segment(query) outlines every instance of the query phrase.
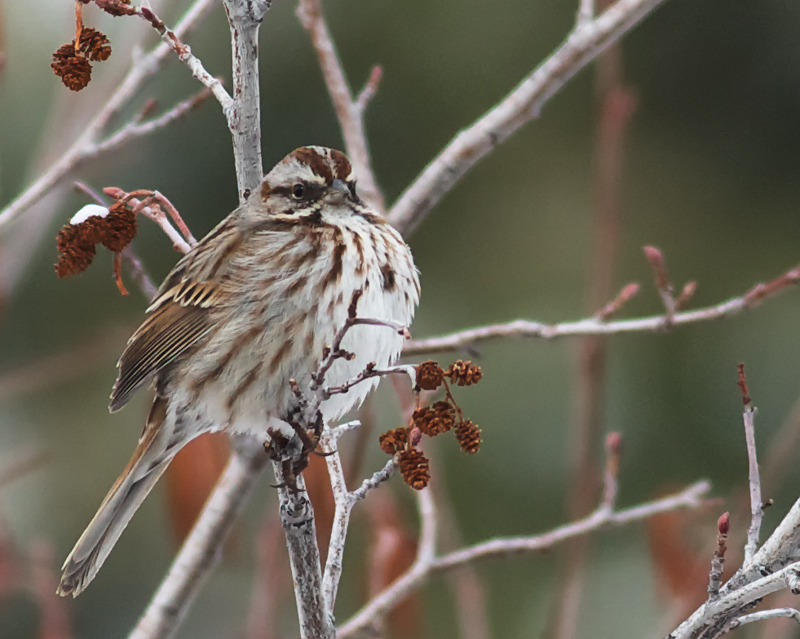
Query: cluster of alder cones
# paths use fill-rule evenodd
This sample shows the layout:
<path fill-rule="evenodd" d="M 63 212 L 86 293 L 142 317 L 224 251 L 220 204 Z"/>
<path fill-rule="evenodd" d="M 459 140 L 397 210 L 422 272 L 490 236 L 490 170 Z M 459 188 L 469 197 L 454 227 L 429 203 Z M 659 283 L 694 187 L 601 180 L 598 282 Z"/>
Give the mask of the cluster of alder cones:
<path fill-rule="evenodd" d="M 54 267 L 59 278 L 72 276 L 85 271 L 92 262 L 96 254 L 96 245 L 101 244 L 113 253 L 119 253 L 128 245 L 137 233 L 137 225 L 136 216 L 127 203 L 118 201 L 108 208 L 90 205 L 92 214 L 80 220 L 75 219 L 61 229 L 57 237 L 57 248 L 60 254 L 58 263 Z"/>
<path fill-rule="evenodd" d="M 423 435 L 431 437 L 453 430 L 461 449 L 470 454 L 478 452 L 481 443 L 480 428 L 471 421 L 465 419 L 450 390 L 450 385 L 467 386 L 477 383 L 482 377 L 481 368 L 468 361 L 457 360 L 446 371 L 435 361 L 426 361 L 416 367 L 417 390 L 435 391 L 444 385 L 446 399 L 435 402 L 431 406 L 417 408 L 412 415 L 409 425 L 390 430 L 379 437 L 380 448 L 388 454 L 398 456 L 398 465 L 405 482 L 414 489 L 420 490 L 426 487 L 430 479 L 430 461 L 417 447 Z"/>
<path fill-rule="evenodd" d="M 72 91 L 79 91 L 87 86 L 91 79 L 92 62 L 105 61 L 111 56 L 111 47 L 107 36 L 94 28 L 84 26 L 82 18 L 82 4 L 88 4 L 90 0 L 79 0 L 76 4 L 76 16 L 77 30 L 75 39 L 71 42 L 61 46 L 53 55 L 51 67 L 55 74 L 61 78 L 63 84 Z M 136 9 L 130 5 L 130 0 L 94 0 L 95 4 L 106 12 L 114 16 L 133 15 L 137 13 Z"/>

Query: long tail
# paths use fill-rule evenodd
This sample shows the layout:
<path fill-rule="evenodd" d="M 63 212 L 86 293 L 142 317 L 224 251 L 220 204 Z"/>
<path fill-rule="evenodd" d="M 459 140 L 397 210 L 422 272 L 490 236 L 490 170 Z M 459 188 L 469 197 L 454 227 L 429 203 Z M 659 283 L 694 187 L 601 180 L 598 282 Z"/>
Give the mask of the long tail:
<path fill-rule="evenodd" d="M 145 431 L 130 461 L 105 498 L 96 514 L 64 563 L 62 577 L 57 592 L 61 596 L 71 595 L 76 598 L 94 578 L 133 515 L 166 469 L 175 451 L 167 452 L 164 443 L 168 438 L 162 428 L 166 411 L 166 401 L 157 397 L 150 414 Z"/>

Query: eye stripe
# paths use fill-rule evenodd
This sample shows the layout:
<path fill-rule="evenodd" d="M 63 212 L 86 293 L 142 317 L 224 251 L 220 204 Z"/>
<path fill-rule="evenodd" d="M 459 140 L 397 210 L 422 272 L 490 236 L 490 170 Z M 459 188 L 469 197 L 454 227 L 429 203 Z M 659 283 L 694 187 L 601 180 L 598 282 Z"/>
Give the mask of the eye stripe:
<path fill-rule="evenodd" d="M 277 186 L 270 189 L 270 194 L 274 194 L 281 195 L 287 197 L 291 197 L 292 193 L 292 187 L 284 186 Z"/>

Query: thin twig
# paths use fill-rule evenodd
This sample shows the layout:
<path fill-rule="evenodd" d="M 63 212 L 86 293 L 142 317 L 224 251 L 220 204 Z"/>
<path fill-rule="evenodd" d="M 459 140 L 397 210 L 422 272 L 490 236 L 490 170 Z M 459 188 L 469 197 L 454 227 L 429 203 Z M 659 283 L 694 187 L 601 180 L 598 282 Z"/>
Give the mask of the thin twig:
<path fill-rule="evenodd" d="M 800 546 L 800 497 L 770 536 L 761 546 L 749 562 L 744 563 L 740 569 L 722 588 L 722 592 L 732 592 L 744 584 L 749 583 L 756 579 L 765 571 L 773 571 L 784 566 L 796 557 L 797 550 Z"/>
<path fill-rule="evenodd" d="M 343 557 L 351 510 L 354 503 L 349 497 L 341 461 L 338 450 L 338 437 L 341 433 L 333 433 L 326 429 L 320 441 L 321 446 L 326 452 L 326 461 L 335 503 L 334 521 L 332 525 L 327 558 L 322 581 L 322 591 L 325 602 L 329 610 L 334 611 L 338 588 L 343 566 Z"/>
<path fill-rule="evenodd" d="M 116 187 L 107 187 L 102 190 L 111 197 L 119 201 L 130 204 L 134 212 L 143 214 L 157 224 L 172 242 L 174 249 L 186 255 L 191 250 L 196 242 L 185 224 L 181 224 L 186 234 L 187 240 L 173 227 L 160 205 L 165 198 L 156 192 L 142 189 L 128 192 Z M 170 203 L 171 210 L 176 212 Z M 139 197 L 145 198 L 141 201 Z"/>
<path fill-rule="evenodd" d="M 133 138 L 150 134 L 167 126 L 192 111 L 205 101 L 212 94 L 208 88 L 204 89 L 187 99 L 176 104 L 170 109 L 159 116 L 143 121 L 139 118 L 135 117 L 117 131 L 98 143 L 94 152 L 98 155 L 112 150 Z"/>
<path fill-rule="evenodd" d="M 743 363 L 738 365 L 739 384 L 744 404 L 743 418 L 748 456 L 749 484 L 751 513 L 751 521 L 748 531 L 747 541 L 744 551 L 744 564 L 750 563 L 757 550 L 763 514 L 761 486 L 756 447 L 754 417 L 757 409 L 752 407 L 745 376 Z"/>
<path fill-rule="evenodd" d="M 320 444 L 326 452 L 326 460 L 335 502 L 335 512 L 322 584 L 323 595 L 329 610 L 334 610 L 338 587 L 342 572 L 344 551 L 351 512 L 356 503 L 364 498 L 368 492 L 390 478 L 397 467 L 394 459 L 389 460 L 383 468 L 364 480 L 359 488 L 352 492 L 348 492 L 337 447 L 338 438 L 345 432 L 344 425 L 334 430 L 326 430 L 323 434 Z"/>
<path fill-rule="evenodd" d="M 131 244 L 130 244 L 121 252 L 121 256 L 128 265 L 131 276 L 148 301 L 152 301 L 157 292 L 157 287 L 153 282 Z M 105 199 L 96 191 L 81 181 L 75 181 L 74 185 L 76 189 L 88 195 L 99 205 L 107 208 L 108 205 Z"/>
<path fill-rule="evenodd" d="M 153 191 L 150 197 L 161 206 L 172 219 L 188 244 L 193 248 L 197 243 L 197 241 L 173 204 L 162 194 L 158 191 Z"/>
<path fill-rule="evenodd" d="M 670 327 L 673 323 L 674 317 L 678 307 L 677 302 L 674 296 L 674 289 L 668 274 L 664 257 L 662 251 L 652 246 L 644 246 L 644 253 L 654 273 L 655 281 L 658 292 L 666 310 L 664 321 L 665 327 Z"/>
<path fill-rule="evenodd" d="M 388 218 L 404 235 L 408 235 L 447 192 L 473 167 L 528 121 L 538 116 L 544 104 L 580 70 L 654 10 L 664 0 L 619 0 L 594 19 L 576 27 L 561 46 L 491 110 L 456 136 L 423 171 L 392 206 Z"/>
<path fill-rule="evenodd" d="M 334 386 L 329 386 L 325 389 L 324 394 L 326 399 L 333 395 L 347 393 L 349 389 L 362 382 L 368 379 L 376 377 L 384 377 L 390 375 L 401 374 L 409 376 L 413 385 L 416 379 L 415 372 L 415 367 L 411 365 L 399 365 L 384 369 L 377 369 L 369 366 L 356 377 L 340 385 Z"/>
<path fill-rule="evenodd" d="M 380 211 L 384 211 L 384 201 L 373 172 L 364 128 L 363 115 L 366 105 L 371 97 L 367 90 L 374 94 L 381 76 L 373 70 L 366 88 L 358 99 L 354 100 L 322 11 L 320 0 L 299 0 L 297 14 L 304 28 L 308 31 L 317 54 L 321 70 L 335 109 L 345 143 L 346 150 L 358 180 L 360 196 L 366 203 Z"/>
<path fill-rule="evenodd" d="M 131 245 L 128 245 L 122 252 L 122 256 L 127 264 L 132 278 L 144 295 L 148 301 L 152 301 L 157 293 L 158 288 L 152 280 Z"/>
<path fill-rule="evenodd" d="M 737 612 L 745 610 L 767 595 L 788 587 L 789 575 L 796 575 L 800 568 L 800 562 L 795 562 L 772 574 L 763 577 L 732 591 L 720 595 L 720 597 L 703 605 L 669 635 L 670 639 L 693 639 L 717 637 L 731 629 L 733 623 L 742 616 Z"/>
<path fill-rule="evenodd" d="M 359 94 L 356 100 L 356 108 L 363 114 L 369 104 L 375 96 L 383 76 L 383 68 L 376 64 L 372 69 L 369 77 L 362 90 Z"/>
<path fill-rule="evenodd" d="M 796 561 L 800 544 L 800 498 L 796 502 L 771 535 L 757 551 L 762 507 L 755 448 L 754 427 L 752 423 L 753 410 L 742 364 L 739 368 L 739 384 L 743 398 L 750 470 L 751 504 L 752 516 L 745 553 L 747 557 L 739 571 L 720 588 L 712 573 L 709 588 L 710 599 L 701 606 L 670 635 L 670 639 L 714 639 L 740 624 L 741 617 L 767 594 L 786 588 L 794 594 L 800 594 L 800 562 Z M 720 522 L 720 533 L 727 532 L 727 522 Z"/>
<path fill-rule="evenodd" d="M 391 478 L 397 468 L 397 461 L 393 458 L 385 463 L 383 468 L 376 472 L 371 476 L 363 480 L 361 486 L 349 494 L 355 503 L 365 498 L 370 491 L 376 488 L 382 483 Z"/>
<path fill-rule="evenodd" d="M 595 317 L 602 321 L 606 321 L 615 315 L 634 297 L 638 294 L 640 287 L 637 283 L 631 283 L 624 286 L 613 300 L 596 313 Z"/>
<path fill-rule="evenodd" d="M 717 548 L 716 548 L 713 556 L 709 573 L 709 584 L 707 589 L 709 602 L 719 597 L 719 592 L 721 585 L 721 578 L 724 568 L 725 556 L 727 549 L 727 538 L 730 526 L 730 520 L 729 513 L 725 512 L 719 517 L 718 522 Z"/>
<path fill-rule="evenodd" d="M 150 603 L 128 639 L 165 639 L 173 634 L 219 557 L 219 550 L 248 496 L 251 492 L 266 462 L 266 455 L 257 442 L 240 438 L 229 461 L 198 519 Z"/>
<path fill-rule="evenodd" d="M 429 561 L 417 560 L 408 571 L 372 600 L 340 627 L 337 637 L 343 639 L 371 625 L 412 591 L 419 587 L 434 573 L 444 572 L 482 559 L 501 557 L 517 553 L 546 550 L 566 540 L 604 528 L 624 525 L 660 514 L 686 508 L 696 508 L 701 506 L 711 486 L 707 481 L 701 481 L 674 495 L 613 513 L 601 507 L 584 519 L 562 526 L 542 535 L 513 538 L 503 538 L 477 544 L 436 558 L 430 555 L 431 541 L 435 534 L 435 526 L 426 516 L 422 517 L 423 531 L 420 547 L 420 555 L 431 556 Z M 421 491 L 420 500 L 423 494 L 428 491 Z"/>
<path fill-rule="evenodd" d="M 193 76 L 211 92 L 223 108 L 224 112 L 230 109 L 233 100 L 220 81 L 209 73 L 198 58 L 192 54 L 189 46 L 184 43 L 176 32 L 166 27 L 165 23 L 148 8 L 143 6 L 140 10 L 141 16 L 151 24 L 161 36 L 163 41 L 176 53 L 178 57 L 190 70 Z"/>
<path fill-rule="evenodd" d="M 642 332 L 657 332 L 662 331 L 667 318 L 664 314 L 650 317 L 604 322 L 595 317 L 557 324 L 546 324 L 541 322 L 522 320 L 470 329 L 438 337 L 406 341 L 403 355 L 417 355 L 438 352 L 448 352 L 466 348 L 483 341 L 500 337 L 535 337 L 549 340 L 564 336 L 597 335 Z M 790 285 L 797 285 L 800 280 L 800 265 L 767 284 L 757 285 L 744 295 L 730 299 L 720 304 L 690 311 L 676 313 L 672 318 L 672 326 L 678 326 L 728 317 L 750 309 L 756 304 L 783 291 Z"/>
<path fill-rule="evenodd" d="M 576 25 L 581 26 L 591 22 L 594 17 L 595 9 L 595 0 L 580 0 L 579 8 L 576 19 Z"/>
<path fill-rule="evenodd" d="M 777 618 L 789 618 L 793 619 L 800 625 L 800 611 L 792 608 L 782 608 L 757 612 L 742 616 L 738 618 L 730 625 L 730 630 L 743 625 L 758 621 Z"/>
<path fill-rule="evenodd" d="M 84 129 L 82 133 L 56 162 L 0 212 L 0 230 L 23 212 L 37 202 L 79 165 L 99 155 L 103 141 L 100 136 L 112 117 L 121 111 L 134 96 L 145 82 L 157 72 L 172 49 L 165 43 L 161 43 L 147 54 L 137 58 L 128 73 L 104 105 Z M 176 36 L 181 38 L 198 25 L 211 7 L 215 4 L 215 0 L 196 0 L 183 16 L 173 31 Z M 133 137 L 128 136 L 117 138 L 117 144 L 130 141 Z M 101 151 L 106 152 L 111 148 L 107 146 L 103 146 Z M 151 130 L 138 129 L 141 135 Z"/>

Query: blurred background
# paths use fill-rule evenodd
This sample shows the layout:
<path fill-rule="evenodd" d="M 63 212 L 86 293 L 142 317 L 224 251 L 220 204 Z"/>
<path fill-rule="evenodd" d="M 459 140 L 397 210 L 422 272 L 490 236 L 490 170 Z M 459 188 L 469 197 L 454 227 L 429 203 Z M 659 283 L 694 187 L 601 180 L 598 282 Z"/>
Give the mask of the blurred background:
<path fill-rule="evenodd" d="M 614 61 L 588 67 L 547 104 L 542 113 L 467 175 L 408 239 L 421 273 L 423 295 L 412 333 L 418 338 L 520 317 L 555 323 L 592 315 L 626 283 L 639 282 L 643 289 L 620 313 L 625 318 L 663 312 L 642 245 L 662 248 L 676 288 L 693 279 L 699 284 L 691 308 L 719 303 L 791 268 L 800 260 L 800 128 L 800 4 L 669 0 L 626 38 Z M 769 532 L 798 496 L 800 471 L 791 437 L 800 427 L 792 409 L 800 394 L 800 295 L 794 290 L 736 317 L 655 334 L 620 335 L 607 340 L 605 358 L 580 339 L 492 341 L 469 355 L 483 367 L 484 381 L 457 394 L 466 415 L 484 429 L 482 451 L 467 457 L 451 439 L 431 442 L 434 480 L 452 511 L 443 548 L 499 536 L 543 532 L 586 510 L 575 494 L 586 494 L 592 507 L 605 432 L 623 433 L 619 505 L 633 505 L 707 477 L 723 502 L 698 512 L 600 533 L 585 547 L 479 565 L 468 577 L 477 610 L 497 637 L 570 637 L 610 638 L 663 636 L 704 597 L 718 514 L 732 510 L 732 550 L 749 522 L 739 500 L 748 482 L 736 364 L 744 361 L 758 414 L 757 428 L 767 496 L 776 500 L 763 529 Z M 135 447 L 151 398 L 141 391 L 120 414 L 106 410 L 118 355 L 148 304 L 128 277 L 129 297 L 121 297 L 111 277 L 111 254 L 101 249 L 88 272 L 66 281 L 55 278 L 55 234 L 89 198 L 69 187 L 73 178 L 95 187 L 159 189 L 176 205 L 198 238 L 237 205 L 230 139 L 218 105 L 210 100 L 180 122 L 79 168 L 63 187 L 0 233 L 0 478 L 0 638 L 101 639 L 126 636 L 149 599 L 174 554 L 203 484 L 224 461 L 224 451 L 209 443 L 159 485 L 132 522 L 92 586 L 76 602 L 55 599 L 56 571 Z M 574 22 L 577 3 L 559 1 L 352 0 L 324 7 L 352 88 L 358 92 L 374 64 L 382 65 L 385 77 L 365 117 L 376 173 L 390 203 L 454 135 L 495 104 L 562 41 Z M 51 53 L 74 36 L 74 4 L 54 0 L 0 1 L 0 207 L 6 205 L 69 145 L 127 70 L 133 46 L 153 47 L 156 35 L 136 18 L 110 18 L 91 5 L 84 9 L 84 21 L 109 35 L 115 52 L 80 95 L 68 91 L 50 70 Z M 294 635 L 296 622 L 283 543 L 274 527 L 275 495 L 264 477 L 218 567 L 189 614 L 178 637 L 267 639 Z M 300 144 L 344 146 L 314 53 L 289 0 L 279 0 L 265 18 L 261 38 L 263 154 L 266 170 Z M 412 492 L 397 476 L 356 510 L 336 617 L 344 622 L 380 584 L 378 550 L 391 549 L 386 575 L 412 558 L 417 520 Z M 464 595 L 446 578 L 434 578 L 386 630 L 397 637 L 463 637 Z M 609 75 L 634 105 L 619 145 L 616 217 L 602 218 L 598 182 L 608 159 L 597 140 Z M 187 41 L 212 74 L 230 79 L 230 43 L 224 13 L 218 6 Z M 112 126 L 118 126 L 154 98 L 163 110 L 200 88 L 183 65 L 173 58 Z M 376 434 L 400 424 L 397 397 L 385 383 L 369 404 L 374 426 L 360 474 L 384 465 Z M 154 280 L 160 281 L 179 257 L 159 229 L 143 220 L 134 246 Z M 739 636 L 799 637 L 790 625 L 738 629 Z M 580 605 L 565 617 L 562 610 L 571 574 L 582 586 Z M 604 255 L 610 293 L 597 305 L 597 255 Z M 187 1 L 153 4 L 168 24 L 175 24 Z M 581 417 L 587 388 L 600 389 L 591 418 Z M 588 388 L 581 374 L 590 360 L 600 364 Z M 598 239 L 602 221 L 611 219 L 612 240 Z"/>

